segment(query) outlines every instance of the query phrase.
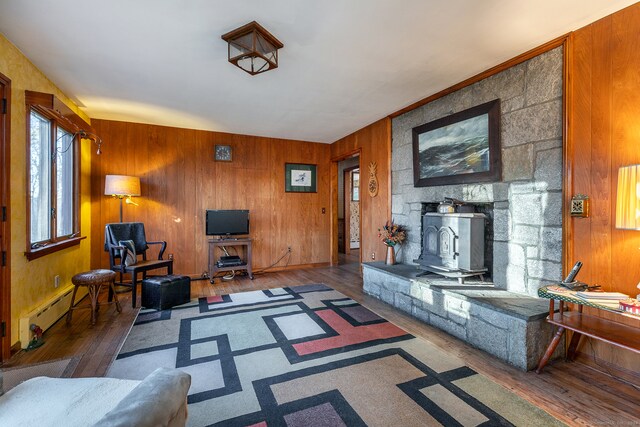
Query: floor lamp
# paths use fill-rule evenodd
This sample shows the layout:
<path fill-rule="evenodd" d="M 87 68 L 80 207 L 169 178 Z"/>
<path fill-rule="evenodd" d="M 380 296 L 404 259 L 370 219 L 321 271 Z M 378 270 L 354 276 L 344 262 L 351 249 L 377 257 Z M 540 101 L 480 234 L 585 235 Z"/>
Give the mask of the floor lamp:
<path fill-rule="evenodd" d="M 119 215 L 120 213 L 120 222 L 123 223 L 123 198 L 127 204 L 132 204 L 136 206 L 138 205 L 130 199 L 132 197 L 141 195 L 140 188 L 140 177 L 120 175 L 106 175 L 105 184 L 105 195 L 110 195 L 120 200 Z"/>
<path fill-rule="evenodd" d="M 619 168 L 618 179 L 616 205 L 616 221 L 615 226 L 619 229 L 640 230 L 640 165 L 632 165 Z M 640 289 L 640 282 L 637 287 Z M 640 300 L 640 293 L 638 296 Z"/>

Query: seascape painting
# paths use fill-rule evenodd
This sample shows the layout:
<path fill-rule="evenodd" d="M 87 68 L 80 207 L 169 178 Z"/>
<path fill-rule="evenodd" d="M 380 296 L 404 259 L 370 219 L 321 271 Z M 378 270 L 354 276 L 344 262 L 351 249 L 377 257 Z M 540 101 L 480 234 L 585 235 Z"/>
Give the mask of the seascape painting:
<path fill-rule="evenodd" d="M 500 118 L 500 100 L 494 100 L 413 128 L 413 150 L 414 186 L 418 187 L 494 181 L 501 179 Z"/>
<path fill-rule="evenodd" d="M 419 135 L 420 178 L 428 178 L 488 171 L 490 165 L 489 161 L 488 114 L 479 116 L 433 130 Z"/>

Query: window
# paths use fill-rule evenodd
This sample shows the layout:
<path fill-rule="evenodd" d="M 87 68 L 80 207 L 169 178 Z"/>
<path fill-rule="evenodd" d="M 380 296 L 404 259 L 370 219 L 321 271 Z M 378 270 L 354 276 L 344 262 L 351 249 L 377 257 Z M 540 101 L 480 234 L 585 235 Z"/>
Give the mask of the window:
<path fill-rule="evenodd" d="M 79 191 L 78 174 L 79 170 L 78 147 L 78 139 L 73 132 L 65 128 L 70 126 L 45 109 L 41 109 L 36 106 L 31 106 L 29 113 L 30 140 L 28 146 L 29 171 L 28 206 L 29 211 L 27 256 L 30 260 L 38 256 L 29 255 L 71 240 L 79 234 L 79 214 L 78 197 Z"/>

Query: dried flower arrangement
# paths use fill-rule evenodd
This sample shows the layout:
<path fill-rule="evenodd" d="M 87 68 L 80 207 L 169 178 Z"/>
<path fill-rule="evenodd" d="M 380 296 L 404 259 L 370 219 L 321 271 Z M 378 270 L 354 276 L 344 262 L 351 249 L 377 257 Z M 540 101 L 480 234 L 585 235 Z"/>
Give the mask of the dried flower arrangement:
<path fill-rule="evenodd" d="M 407 230 L 405 226 L 399 224 L 395 224 L 392 220 L 386 222 L 382 229 L 378 229 L 378 237 L 383 241 L 385 245 L 390 246 L 394 246 L 397 244 L 401 244 L 406 238 L 406 232 Z"/>

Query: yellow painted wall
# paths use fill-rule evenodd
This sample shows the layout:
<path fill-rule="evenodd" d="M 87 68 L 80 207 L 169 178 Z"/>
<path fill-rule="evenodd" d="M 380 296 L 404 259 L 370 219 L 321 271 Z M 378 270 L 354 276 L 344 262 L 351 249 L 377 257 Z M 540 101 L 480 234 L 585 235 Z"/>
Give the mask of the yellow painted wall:
<path fill-rule="evenodd" d="M 18 329 L 20 317 L 26 314 L 70 284 L 72 275 L 89 269 L 91 240 L 90 189 L 91 164 L 90 157 L 94 153 L 93 146 L 86 141 L 82 143 L 81 158 L 81 234 L 88 237 L 80 245 L 50 254 L 29 262 L 24 255 L 26 248 L 26 198 L 27 176 L 26 153 L 26 123 L 25 90 L 52 93 L 88 122 L 88 117 L 72 102 L 6 38 L 0 33 L 0 72 L 11 80 L 11 174 L 10 183 L 11 205 L 11 344 L 18 342 Z M 54 289 L 54 275 L 60 275 L 61 283 L 60 288 Z"/>

